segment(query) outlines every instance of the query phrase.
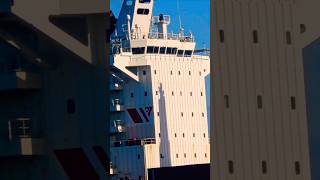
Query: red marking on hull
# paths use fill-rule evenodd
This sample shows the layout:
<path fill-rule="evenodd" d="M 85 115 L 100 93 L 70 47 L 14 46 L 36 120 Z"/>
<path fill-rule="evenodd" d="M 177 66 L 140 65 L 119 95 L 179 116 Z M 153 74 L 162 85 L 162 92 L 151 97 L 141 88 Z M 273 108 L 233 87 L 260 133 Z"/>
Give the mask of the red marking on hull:
<path fill-rule="evenodd" d="M 88 158 L 82 148 L 73 148 L 75 149 L 70 149 L 54 150 L 54 152 L 58 160 L 62 166 L 64 170 L 68 176 L 70 180 L 99 180 L 99 176 L 90 162 Z"/>
<path fill-rule="evenodd" d="M 128 112 L 131 118 L 134 122 L 135 123 L 143 123 L 143 122 L 137 110 L 135 109 L 127 109 Z"/>

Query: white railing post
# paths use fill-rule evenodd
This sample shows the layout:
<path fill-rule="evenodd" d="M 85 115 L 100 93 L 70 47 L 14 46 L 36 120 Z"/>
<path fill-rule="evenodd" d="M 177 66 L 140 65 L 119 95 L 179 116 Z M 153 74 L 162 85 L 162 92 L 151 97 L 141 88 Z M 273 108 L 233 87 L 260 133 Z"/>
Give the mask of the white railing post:
<path fill-rule="evenodd" d="M 11 142 L 12 139 L 12 131 L 11 120 L 9 120 L 8 123 L 8 137 Z"/>

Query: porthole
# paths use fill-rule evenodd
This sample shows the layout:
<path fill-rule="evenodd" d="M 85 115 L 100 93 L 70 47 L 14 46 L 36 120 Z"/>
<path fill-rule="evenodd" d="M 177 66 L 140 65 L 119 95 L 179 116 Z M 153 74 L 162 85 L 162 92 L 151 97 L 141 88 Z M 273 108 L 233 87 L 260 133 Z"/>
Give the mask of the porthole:
<path fill-rule="evenodd" d="M 127 0 L 126 3 L 127 6 L 132 6 L 133 5 L 133 1 L 131 0 Z"/>

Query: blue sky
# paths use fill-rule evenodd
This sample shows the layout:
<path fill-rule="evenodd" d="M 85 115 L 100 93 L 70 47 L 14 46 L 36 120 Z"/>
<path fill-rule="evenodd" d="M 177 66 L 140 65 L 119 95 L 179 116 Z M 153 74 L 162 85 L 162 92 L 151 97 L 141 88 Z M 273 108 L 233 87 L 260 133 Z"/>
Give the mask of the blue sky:
<path fill-rule="evenodd" d="M 180 13 L 182 23 L 186 34 L 191 30 L 194 35 L 196 39 L 197 44 L 197 48 L 203 48 L 205 45 L 208 49 L 210 46 L 210 0 L 179 0 L 180 8 L 178 12 L 177 4 L 177 0 L 155 0 L 154 15 L 159 15 L 160 13 L 167 14 L 171 16 L 171 23 L 169 28 L 169 32 L 173 31 L 174 32 L 178 32 L 179 28 L 179 15 Z M 110 0 L 110 7 L 116 16 L 118 16 L 123 0 Z"/>

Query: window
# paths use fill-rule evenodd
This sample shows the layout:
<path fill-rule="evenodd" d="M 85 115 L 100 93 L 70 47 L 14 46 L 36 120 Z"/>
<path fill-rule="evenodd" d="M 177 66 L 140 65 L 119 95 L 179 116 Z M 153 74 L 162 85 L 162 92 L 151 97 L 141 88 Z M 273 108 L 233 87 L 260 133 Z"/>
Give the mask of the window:
<path fill-rule="evenodd" d="M 172 53 L 173 54 L 177 54 L 177 48 L 173 48 Z"/>
<path fill-rule="evenodd" d="M 140 154 L 139 155 L 138 153 L 137 158 L 140 159 Z"/>
<path fill-rule="evenodd" d="M 159 133 L 158 135 L 160 139 L 161 135 L 161 134 Z"/>
<path fill-rule="evenodd" d="M 172 48 L 171 47 L 167 47 L 166 54 L 171 54 L 172 52 Z"/>
<path fill-rule="evenodd" d="M 199 76 L 201 76 L 201 71 L 199 71 Z"/>
<path fill-rule="evenodd" d="M 171 76 L 173 73 L 172 69 L 170 72 Z"/>
<path fill-rule="evenodd" d="M 143 180 L 142 176 L 139 176 L 139 180 Z"/>
<path fill-rule="evenodd" d="M 153 53 L 153 51 L 154 47 L 152 46 L 148 46 L 147 49 L 147 53 Z"/>
<path fill-rule="evenodd" d="M 75 101 L 72 99 L 68 99 L 67 102 L 67 113 L 70 114 L 74 114 L 76 110 L 75 107 Z"/>
<path fill-rule="evenodd" d="M 130 96 L 132 99 L 134 97 L 134 93 L 131 93 Z"/>
<path fill-rule="evenodd" d="M 286 42 L 289 46 L 292 42 L 291 37 L 291 32 L 287 31 L 286 34 Z"/>
<path fill-rule="evenodd" d="M 184 132 L 182 135 L 183 139 L 185 136 Z"/>
<path fill-rule="evenodd" d="M 156 54 L 160 53 L 159 52 L 159 47 L 154 47 L 153 53 Z"/>
<path fill-rule="evenodd" d="M 176 156 L 177 159 L 179 157 L 177 153 Z"/>
<path fill-rule="evenodd" d="M 257 96 L 257 103 L 258 109 L 262 109 L 262 96 L 258 95 L 260 96 Z"/>
<path fill-rule="evenodd" d="M 174 134 L 175 138 L 177 138 L 177 134 L 176 133 Z"/>
<path fill-rule="evenodd" d="M 300 33 L 305 33 L 306 31 L 306 25 L 304 24 L 300 24 Z"/>
<path fill-rule="evenodd" d="M 176 54 L 177 50 L 177 48 L 167 47 L 166 54 Z"/>
<path fill-rule="evenodd" d="M 195 137 L 195 133 L 193 133 L 193 137 Z"/>
<path fill-rule="evenodd" d="M 157 116 L 161 115 L 159 114 L 161 113 L 157 112 Z"/>
<path fill-rule="evenodd" d="M 202 95 L 200 96 L 203 96 L 203 92 L 199 93 Z"/>
<path fill-rule="evenodd" d="M 181 112 L 181 117 L 183 117 L 183 112 Z"/>
<path fill-rule="evenodd" d="M 146 71 L 144 69 L 143 71 L 143 75 L 146 75 Z"/>
<path fill-rule="evenodd" d="M 253 30 L 253 43 L 258 43 L 258 34 L 257 30 Z"/>
<path fill-rule="evenodd" d="M 159 47 L 152 46 L 148 46 L 147 49 L 147 53 L 150 54 L 158 54 L 159 50 Z"/>
<path fill-rule="evenodd" d="M 158 95 L 158 91 L 156 91 L 156 95 Z"/>
<path fill-rule="evenodd" d="M 182 96 L 182 91 L 180 91 L 180 96 Z"/>
<path fill-rule="evenodd" d="M 163 154 L 161 152 L 160 157 L 160 158 L 164 158 Z"/>
<path fill-rule="evenodd" d="M 295 171 L 296 175 L 300 175 L 301 173 L 300 166 L 300 162 L 299 161 L 295 161 Z"/>
<path fill-rule="evenodd" d="M 137 10 L 137 14 L 144 15 L 148 15 L 149 13 L 149 9 L 144 9 L 140 8 Z"/>
<path fill-rule="evenodd" d="M 146 92 L 144 92 L 144 96 L 147 96 L 149 94 Z"/>
<path fill-rule="evenodd" d="M 191 75 L 191 71 L 189 71 L 189 75 Z"/>
<path fill-rule="evenodd" d="M 160 47 L 160 54 L 165 54 L 166 51 L 166 47 Z"/>
<path fill-rule="evenodd" d="M 191 113 L 192 117 L 194 117 L 194 113 L 193 112 Z"/>
<path fill-rule="evenodd" d="M 192 51 L 190 50 L 186 50 L 184 54 L 184 57 L 191 57 L 192 55 Z"/>
<path fill-rule="evenodd" d="M 179 57 L 183 57 L 184 51 L 185 50 L 178 50 L 177 56 Z"/>
<path fill-rule="evenodd" d="M 219 30 L 219 34 L 220 42 L 223 43 L 224 43 L 225 40 L 224 35 L 224 30 Z"/>
<path fill-rule="evenodd" d="M 154 70 L 154 74 L 156 74 L 156 70 Z"/>
<path fill-rule="evenodd" d="M 230 107 L 229 100 L 229 96 L 228 95 L 224 95 L 225 107 L 228 108 Z"/>
<path fill-rule="evenodd" d="M 197 158 L 197 154 L 195 152 L 194 157 Z"/>
<path fill-rule="evenodd" d="M 207 153 L 205 153 L 205 158 L 207 158 Z"/>
<path fill-rule="evenodd" d="M 150 0 L 139 0 L 139 3 L 150 3 L 152 1 Z"/>
<path fill-rule="evenodd" d="M 190 92 L 190 96 L 192 96 L 192 92 Z"/>
<path fill-rule="evenodd" d="M 294 96 L 291 96 L 291 108 L 292 110 L 296 109 L 296 101 Z"/>
<path fill-rule="evenodd" d="M 186 158 L 186 153 L 184 153 L 184 158 Z"/>
<path fill-rule="evenodd" d="M 266 161 L 262 161 L 262 173 L 265 174 L 267 173 L 267 165 Z"/>
<path fill-rule="evenodd" d="M 132 48 L 132 54 L 144 54 L 145 51 L 145 47 L 140 47 L 136 48 Z"/>
<path fill-rule="evenodd" d="M 204 139 L 206 136 L 205 132 L 203 135 Z"/>
<path fill-rule="evenodd" d="M 203 118 L 205 114 L 202 112 L 202 116 Z"/>
<path fill-rule="evenodd" d="M 228 169 L 230 174 L 233 174 L 234 172 L 234 168 L 233 161 L 228 161 Z"/>
<path fill-rule="evenodd" d="M 172 90 L 172 96 L 174 96 L 174 92 Z"/>
<path fill-rule="evenodd" d="M 178 71 L 178 75 L 182 74 L 180 73 L 182 72 Z"/>
<path fill-rule="evenodd" d="M 206 69 L 202 70 L 205 72 L 206 72 Z"/>

